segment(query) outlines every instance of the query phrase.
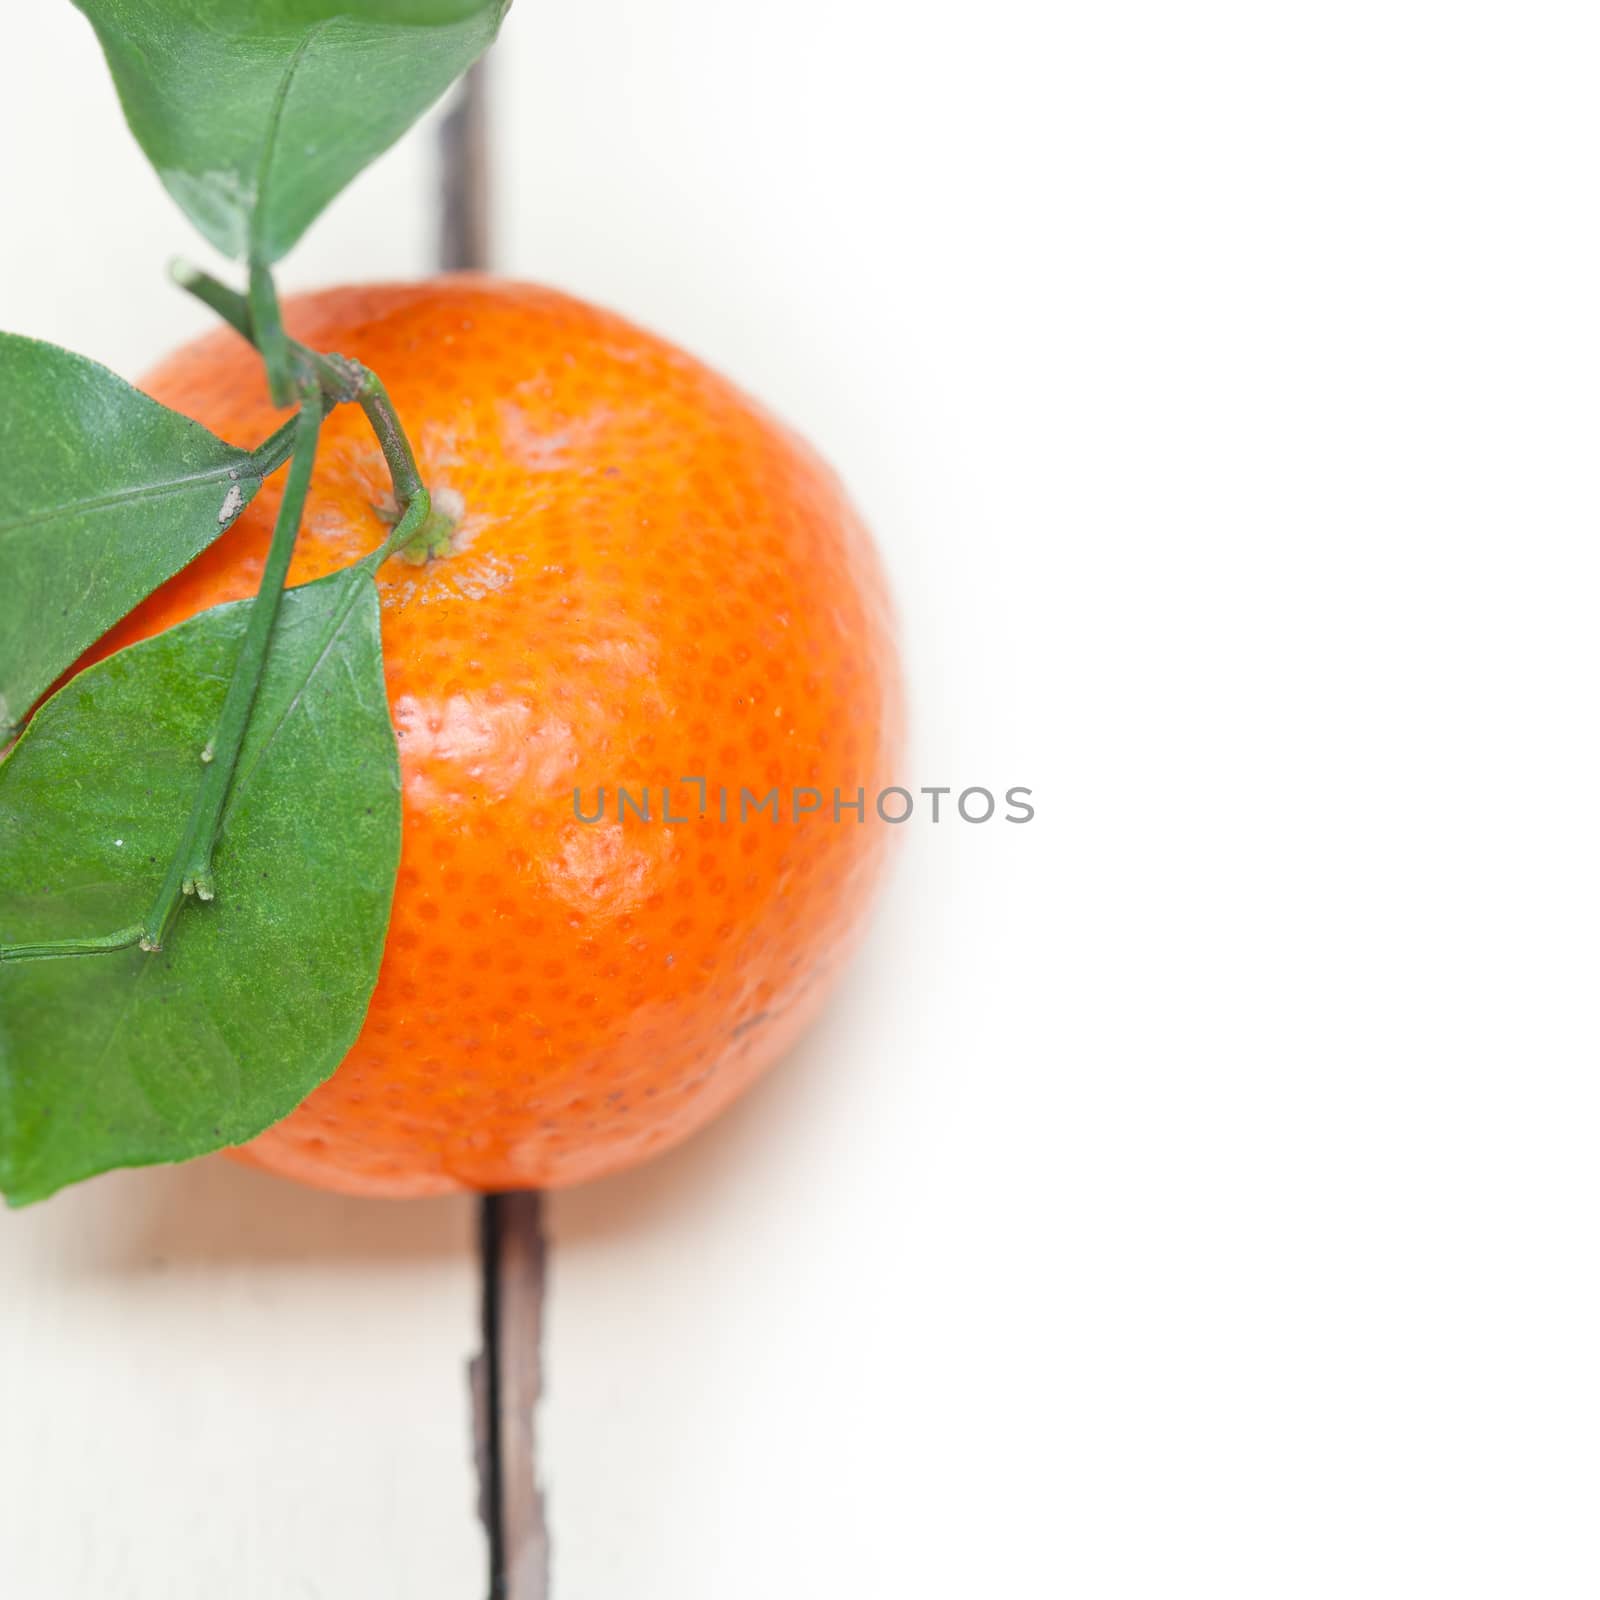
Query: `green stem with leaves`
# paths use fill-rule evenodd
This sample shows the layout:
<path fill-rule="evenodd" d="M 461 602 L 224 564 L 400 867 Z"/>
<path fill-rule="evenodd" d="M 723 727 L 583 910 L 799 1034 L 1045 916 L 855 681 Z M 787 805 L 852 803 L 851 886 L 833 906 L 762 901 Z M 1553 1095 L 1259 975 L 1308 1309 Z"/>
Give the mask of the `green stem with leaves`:
<path fill-rule="evenodd" d="M 207 902 L 216 895 L 212 859 L 228 795 L 261 680 L 311 480 L 321 426 L 331 406 L 358 402 L 384 455 L 400 515 L 388 538 L 356 566 L 372 575 L 390 555 L 407 553 L 412 546 L 448 548 L 448 530 L 440 531 L 408 437 L 383 383 L 370 369 L 341 355 L 320 353 L 286 336 L 270 272 L 252 266 L 249 296 L 239 294 L 198 268 L 175 262 L 171 276 L 262 351 L 274 400 L 281 402 L 285 378 L 297 386 L 300 409 L 253 452 L 253 464 L 264 479 L 287 460 L 291 469 L 277 516 L 265 566 L 213 739 L 199 755 L 205 770 L 180 843 L 145 922 L 108 935 L 31 944 L 0 945 L 0 963 L 105 953 L 137 946 L 151 952 L 162 949 L 178 909 L 190 895 Z"/>

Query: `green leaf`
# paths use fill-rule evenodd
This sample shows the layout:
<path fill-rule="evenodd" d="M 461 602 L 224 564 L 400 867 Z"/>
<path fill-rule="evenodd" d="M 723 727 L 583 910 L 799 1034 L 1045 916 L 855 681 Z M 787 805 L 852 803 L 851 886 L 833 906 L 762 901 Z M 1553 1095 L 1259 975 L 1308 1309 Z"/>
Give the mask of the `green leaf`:
<path fill-rule="evenodd" d="M 110 1168 L 182 1160 L 246 1140 L 289 1113 L 340 1061 L 358 1032 L 377 975 L 400 848 L 399 762 L 382 679 L 377 593 L 367 573 L 351 570 L 286 594 L 217 844 L 215 901 L 183 906 L 163 947 L 0 963 L 0 1191 L 17 1206 Z M 0 941 L 11 944 L 103 934 L 142 921 L 181 833 L 247 617 L 249 601 L 216 608 L 85 670 L 42 706 L 0 769 Z"/>
<path fill-rule="evenodd" d="M 103 367 L 56 346 L 0 333 L 0 748 L 48 686 L 118 620 L 224 531 L 261 486 L 256 459 L 146 396 Z"/>
<path fill-rule="evenodd" d="M 347 183 L 400 136 L 493 41 L 510 0 L 74 0 L 100 36 L 129 124 L 169 191 L 208 239 L 228 255 L 270 264 L 280 258 Z"/>

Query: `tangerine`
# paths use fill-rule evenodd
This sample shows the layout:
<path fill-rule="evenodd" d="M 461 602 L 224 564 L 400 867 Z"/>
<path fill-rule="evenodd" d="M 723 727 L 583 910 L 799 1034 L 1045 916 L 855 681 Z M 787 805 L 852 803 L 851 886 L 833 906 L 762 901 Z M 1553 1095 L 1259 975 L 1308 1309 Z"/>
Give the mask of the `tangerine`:
<path fill-rule="evenodd" d="M 901 691 L 885 586 L 871 541 L 833 475 L 802 441 L 698 361 L 614 315 L 533 285 L 460 275 L 413 284 L 344 288 L 286 300 L 289 331 L 313 347 L 354 357 L 381 375 L 413 440 L 425 480 L 456 523 L 448 550 L 418 566 L 393 558 L 378 572 L 387 689 L 404 783 L 402 857 L 380 977 L 360 1036 L 337 1072 L 286 1119 L 233 1154 L 265 1170 L 344 1192 L 392 1195 L 566 1185 L 621 1169 L 679 1141 L 716 1115 L 787 1049 L 817 1011 L 859 933 L 888 839 L 873 798 L 892 779 L 902 730 Z M 367 553 L 384 537 L 388 472 L 359 410 L 345 406 L 327 421 L 289 582 L 306 583 Z M 285 416 L 269 403 L 259 357 L 228 329 L 174 353 L 143 387 L 238 445 L 255 447 Z M 106 642 L 113 649 L 256 590 L 281 489 L 280 476 L 211 548 L 141 605 Z"/>

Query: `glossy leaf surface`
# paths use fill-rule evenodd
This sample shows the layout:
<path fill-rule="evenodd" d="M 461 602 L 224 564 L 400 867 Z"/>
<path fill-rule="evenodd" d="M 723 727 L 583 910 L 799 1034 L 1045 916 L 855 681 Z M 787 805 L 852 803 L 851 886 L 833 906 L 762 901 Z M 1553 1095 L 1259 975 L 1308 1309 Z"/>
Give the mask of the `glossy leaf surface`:
<path fill-rule="evenodd" d="M 404 132 L 492 42 L 510 0 L 73 0 L 95 26 L 115 78 L 127 120 L 168 190 L 210 241 L 228 255 L 270 263 L 280 258 L 343 187 Z"/>
<path fill-rule="evenodd" d="M 254 458 L 143 394 L 102 366 L 56 346 L 0 333 L 0 748 L 40 695 L 100 636 L 222 533 L 258 490 L 261 479 Z"/>
<path fill-rule="evenodd" d="M 124 951 L 0 963 L 0 1191 L 18 1205 L 110 1168 L 182 1160 L 245 1140 L 287 1114 L 334 1069 L 360 1029 L 383 949 L 400 841 L 399 763 L 382 679 L 377 594 L 369 576 L 351 571 L 286 594 L 218 840 L 215 901 L 183 905 L 161 952 Z M 181 834 L 251 601 L 215 608 L 85 670 L 42 706 L 0 769 L 0 942 L 58 941 L 134 925 L 144 918 Z"/>

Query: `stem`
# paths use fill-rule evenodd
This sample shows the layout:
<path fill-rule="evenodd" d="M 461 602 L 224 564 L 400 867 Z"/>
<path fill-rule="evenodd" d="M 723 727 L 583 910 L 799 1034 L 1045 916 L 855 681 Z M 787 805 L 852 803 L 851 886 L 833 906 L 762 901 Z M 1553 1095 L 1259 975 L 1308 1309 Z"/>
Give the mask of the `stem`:
<path fill-rule="evenodd" d="M 168 270 L 173 282 L 207 306 L 241 336 L 265 354 L 266 339 L 258 333 L 259 322 L 255 302 L 194 265 L 179 258 L 170 262 Z M 323 354 L 284 334 L 282 343 L 293 363 L 307 370 L 316 378 L 331 405 L 359 399 L 359 387 L 367 369 L 340 356 Z M 275 297 L 270 302 L 269 317 L 276 319 L 277 332 L 284 333 Z M 287 404 L 273 391 L 274 404 Z"/>
<path fill-rule="evenodd" d="M 106 936 L 0 946 L 0 964 L 109 952 L 132 947 L 143 942 L 146 931 L 143 925 L 137 925 Z"/>
<path fill-rule="evenodd" d="M 184 835 L 145 924 L 141 947 L 159 951 L 183 897 L 192 893 L 204 901 L 213 898 L 212 857 L 219 824 L 259 685 L 309 487 L 324 410 L 320 388 L 307 383 L 294 424 L 294 454 L 257 595 L 250 612 L 214 736 L 201 756 L 206 765 Z"/>
<path fill-rule="evenodd" d="M 429 491 L 419 484 L 403 514 L 382 545 L 354 564 L 351 570 L 361 570 L 373 575 L 385 560 L 409 546 L 429 521 L 432 509 Z"/>
<path fill-rule="evenodd" d="M 275 405 L 287 405 L 292 398 L 291 359 L 290 344 L 284 329 L 274 281 L 270 269 L 264 262 L 252 257 L 249 264 L 248 304 L 252 339 L 261 353 L 266 367 L 271 397 Z"/>
<path fill-rule="evenodd" d="M 169 262 L 168 273 L 175 283 L 211 309 L 248 342 L 254 343 L 249 306 L 246 298 L 201 269 L 179 258 Z"/>
<path fill-rule="evenodd" d="M 292 456 L 298 424 L 298 414 L 283 424 L 251 453 L 253 470 L 263 479 L 271 475 Z"/>
<path fill-rule="evenodd" d="M 361 364 L 344 357 L 319 353 L 286 336 L 283 343 L 295 362 L 318 383 L 329 405 L 358 401 L 382 449 L 399 506 L 406 511 L 424 487 L 412 446 L 386 389 L 376 374 Z M 254 300 L 254 276 L 249 300 L 198 267 L 178 259 L 168 268 L 175 282 L 218 314 L 227 323 L 267 355 Z"/>
<path fill-rule="evenodd" d="M 426 492 L 409 439 L 382 381 L 369 369 L 361 368 L 362 376 L 356 397 L 382 449 L 390 474 L 398 505 L 408 510 L 417 496 Z"/>

